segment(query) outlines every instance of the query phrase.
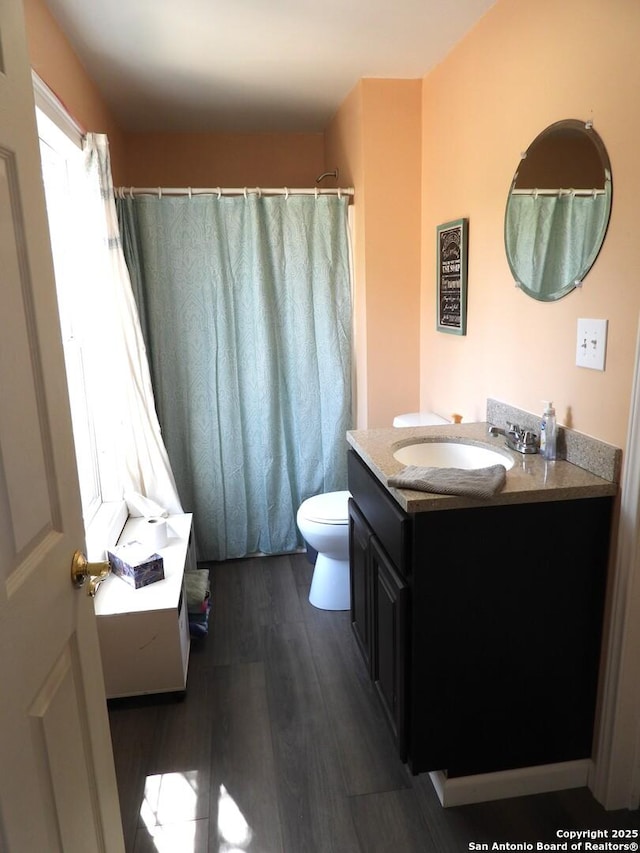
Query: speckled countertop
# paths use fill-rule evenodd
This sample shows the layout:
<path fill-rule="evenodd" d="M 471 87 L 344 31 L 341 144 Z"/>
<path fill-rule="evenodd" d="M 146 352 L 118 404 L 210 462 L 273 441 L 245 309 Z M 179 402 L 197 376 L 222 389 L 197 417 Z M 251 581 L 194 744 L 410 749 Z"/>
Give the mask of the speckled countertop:
<path fill-rule="evenodd" d="M 507 449 L 504 436 L 489 437 L 487 422 L 438 426 L 390 428 L 351 431 L 347 433 L 348 444 L 354 449 L 402 508 L 409 513 L 487 505 L 498 505 L 563 500 L 617 495 L 617 476 L 606 479 L 563 459 L 548 463 L 538 454 L 525 455 Z M 422 441 L 439 441 L 444 440 L 479 445 L 498 451 L 514 461 L 513 467 L 507 471 L 505 487 L 489 501 L 392 488 L 387 485 L 387 479 L 406 467 L 394 458 L 393 453 L 401 446 Z M 597 452 L 601 452 L 601 443 L 597 442 Z M 611 469 L 619 468 L 619 457 L 617 462 Z M 611 453 L 621 453 L 615 448 L 611 448 Z"/>

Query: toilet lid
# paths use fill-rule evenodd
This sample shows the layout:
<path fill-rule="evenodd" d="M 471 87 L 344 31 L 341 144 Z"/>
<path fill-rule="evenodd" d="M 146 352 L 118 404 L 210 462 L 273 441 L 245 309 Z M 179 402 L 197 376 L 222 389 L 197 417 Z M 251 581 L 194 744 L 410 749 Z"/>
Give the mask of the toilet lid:
<path fill-rule="evenodd" d="M 325 524 L 346 524 L 348 521 L 348 501 L 350 497 L 350 491 L 335 491 L 314 496 L 306 500 L 303 504 L 304 517 L 313 522 Z"/>
<path fill-rule="evenodd" d="M 451 422 L 433 412 L 426 411 L 422 412 L 418 412 L 402 414 L 394 417 L 393 424 L 394 427 L 404 427 L 430 425 L 444 425 Z"/>

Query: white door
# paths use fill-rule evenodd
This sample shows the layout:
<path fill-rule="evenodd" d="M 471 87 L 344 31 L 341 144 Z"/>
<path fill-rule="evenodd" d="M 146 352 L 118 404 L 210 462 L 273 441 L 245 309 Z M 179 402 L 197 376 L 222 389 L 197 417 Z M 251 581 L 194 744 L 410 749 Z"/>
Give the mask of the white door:
<path fill-rule="evenodd" d="M 21 0 L 2 0 L 0 7 L 0 850 L 16 853 L 80 853 L 124 851 L 109 728 L 92 599 L 71 585 L 70 568 L 74 550 L 83 548 L 84 538 L 42 182 Z"/>

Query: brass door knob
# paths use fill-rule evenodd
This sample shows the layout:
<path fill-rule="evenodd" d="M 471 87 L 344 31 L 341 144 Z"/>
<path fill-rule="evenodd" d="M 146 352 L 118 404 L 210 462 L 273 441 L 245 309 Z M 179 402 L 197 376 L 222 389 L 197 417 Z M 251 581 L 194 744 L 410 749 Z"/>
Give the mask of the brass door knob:
<path fill-rule="evenodd" d="M 87 593 L 90 597 L 94 597 L 101 582 L 104 581 L 111 571 L 110 565 L 108 561 L 96 562 L 89 562 L 84 554 L 77 549 L 74 553 L 71 566 L 71 574 L 72 582 L 75 588 L 81 588 L 88 579 Z"/>

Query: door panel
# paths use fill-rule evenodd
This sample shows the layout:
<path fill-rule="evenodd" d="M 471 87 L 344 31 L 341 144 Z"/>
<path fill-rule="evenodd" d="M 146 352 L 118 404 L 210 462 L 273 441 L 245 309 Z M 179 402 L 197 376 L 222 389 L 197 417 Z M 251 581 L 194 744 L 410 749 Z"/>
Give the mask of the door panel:
<path fill-rule="evenodd" d="M 371 566 L 369 554 L 369 545 L 372 534 L 364 518 L 353 501 L 349 500 L 349 511 L 350 537 L 349 541 L 350 559 L 351 621 L 355 636 L 370 674 L 372 670 L 372 607 Z"/>
<path fill-rule="evenodd" d="M 98 811 L 92 797 L 93 789 L 92 780 L 95 775 L 94 768 L 86 763 L 85 758 L 91 756 L 88 741 L 88 720 L 85 705 L 79 703 L 78 698 L 82 693 L 82 685 L 77 682 L 81 676 L 75 643 L 70 643 L 54 663 L 29 710 L 33 740 L 38 746 L 42 760 L 39 767 L 40 789 L 50 825 L 59 827 L 60 842 L 63 850 L 100 850 L 99 839 L 96 833 L 96 821 L 78 820 L 78 815 L 92 815 Z"/>
<path fill-rule="evenodd" d="M 74 549 L 83 548 L 84 537 L 39 156 L 31 82 L 20 0 L 2 0 L 0 7 L 0 309 L 0 685 L 0 847 L 7 850 L 82 853 L 124 850 L 93 603 L 84 592 L 73 589 L 69 570 Z"/>
<path fill-rule="evenodd" d="M 0 386 L 2 390 L 2 405 L 0 409 L 0 440 L 2 448 L 4 505 L 8 508 L 3 539 L 9 588 L 16 588 L 20 577 L 29 569 L 23 562 L 37 543 L 44 542 L 53 531 L 60 528 L 57 496 L 53 476 L 52 443 L 46 409 L 45 395 L 35 324 L 32 284 L 24 251 L 26 239 L 19 201 L 15 157 L 4 150 L 0 156 L 0 268 L 3 272 L 3 286 L 0 292 L 0 313 L 10 323 L 3 323 L 2 331 L 0 367 Z M 34 483 L 43 484 L 36 491 L 28 485 Z M 22 381 L 15 381 L 17 377 L 24 368 Z"/>
<path fill-rule="evenodd" d="M 373 635 L 373 678 L 394 736 L 399 755 L 405 761 L 407 750 L 407 726 L 406 713 L 408 604 L 409 588 L 396 571 L 374 535 L 370 541 L 373 583 L 373 610 L 374 618 Z"/>

